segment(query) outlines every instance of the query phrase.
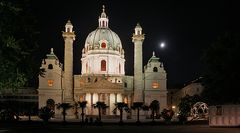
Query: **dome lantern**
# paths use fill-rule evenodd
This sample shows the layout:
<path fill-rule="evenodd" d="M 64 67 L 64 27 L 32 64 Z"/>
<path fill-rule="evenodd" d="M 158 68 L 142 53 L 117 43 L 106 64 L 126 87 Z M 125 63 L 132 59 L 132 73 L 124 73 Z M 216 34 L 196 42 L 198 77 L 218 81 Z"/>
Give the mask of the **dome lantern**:
<path fill-rule="evenodd" d="M 108 21 L 109 21 L 105 12 L 105 7 L 103 4 L 103 7 L 101 15 L 99 18 L 99 28 L 108 28 Z"/>

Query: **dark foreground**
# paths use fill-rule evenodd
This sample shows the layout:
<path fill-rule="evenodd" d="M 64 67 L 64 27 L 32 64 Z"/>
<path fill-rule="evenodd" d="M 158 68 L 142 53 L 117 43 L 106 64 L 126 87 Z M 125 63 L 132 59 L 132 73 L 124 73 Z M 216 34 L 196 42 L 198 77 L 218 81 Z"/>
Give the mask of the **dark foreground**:
<path fill-rule="evenodd" d="M 39 122 L 37 123 L 21 122 L 17 122 L 19 123 L 0 123 L 0 133 L 54 133 L 80 133 L 78 132 L 85 133 L 240 133 L 240 128 L 223 128 L 210 127 L 206 124 L 187 124 L 183 125 L 175 124 L 167 125 L 156 123 L 152 125 L 153 124 L 144 124 L 138 125 L 131 123 L 125 123 L 124 125 L 112 124 L 104 124 L 100 126 L 98 125 L 89 125 L 81 126 L 80 123 L 50 123 L 46 125 L 43 124 Z"/>

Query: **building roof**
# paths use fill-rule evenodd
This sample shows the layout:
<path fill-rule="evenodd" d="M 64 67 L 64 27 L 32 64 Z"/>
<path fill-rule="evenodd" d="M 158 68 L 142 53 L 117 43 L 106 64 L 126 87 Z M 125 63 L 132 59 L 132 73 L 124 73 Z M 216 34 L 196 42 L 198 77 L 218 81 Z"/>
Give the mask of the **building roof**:
<path fill-rule="evenodd" d="M 50 54 L 45 55 L 47 56 L 47 59 L 54 59 L 58 60 L 58 57 L 54 54 L 53 50 L 54 51 L 52 47 L 51 50 Z"/>

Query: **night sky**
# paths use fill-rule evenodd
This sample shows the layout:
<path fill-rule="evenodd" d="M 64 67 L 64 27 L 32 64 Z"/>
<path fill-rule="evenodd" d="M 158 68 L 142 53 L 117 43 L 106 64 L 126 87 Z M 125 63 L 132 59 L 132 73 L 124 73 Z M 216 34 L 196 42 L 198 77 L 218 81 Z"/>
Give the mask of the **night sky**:
<path fill-rule="evenodd" d="M 133 44 L 131 41 L 132 34 L 138 21 L 141 25 L 145 34 L 145 40 L 143 44 L 143 64 L 146 65 L 147 61 L 152 55 L 153 50 L 163 63 L 168 75 L 168 84 L 185 83 L 190 81 L 202 75 L 203 70 L 203 66 L 201 62 L 201 57 L 204 50 L 220 35 L 227 31 L 232 30 L 234 23 L 235 8 L 238 8 L 230 1 L 217 0 L 219 1 L 205 1 L 201 0 L 197 1 L 164 0 L 166 1 L 149 0 L 145 1 L 135 0 L 83 0 L 79 1 L 67 0 L 53 0 L 35 2 L 35 7 L 37 10 L 38 16 L 40 19 L 40 51 L 43 51 L 43 55 L 49 53 L 51 47 L 55 48 L 55 53 L 63 64 L 64 41 L 61 34 L 68 19 L 70 19 L 74 27 L 76 35 L 76 40 L 74 44 L 74 74 L 80 74 L 81 70 L 80 60 L 81 58 L 81 51 L 84 46 L 86 37 L 89 33 L 97 28 L 98 24 L 98 18 L 102 11 L 102 5 L 104 4 L 106 8 L 106 13 L 109 18 L 109 27 L 118 34 L 122 42 L 123 47 L 125 51 L 125 60 L 126 58 L 125 69 L 126 75 L 133 75 Z M 163 50 L 159 46 L 161 42 L 166 42 L 166 46 Z"/>

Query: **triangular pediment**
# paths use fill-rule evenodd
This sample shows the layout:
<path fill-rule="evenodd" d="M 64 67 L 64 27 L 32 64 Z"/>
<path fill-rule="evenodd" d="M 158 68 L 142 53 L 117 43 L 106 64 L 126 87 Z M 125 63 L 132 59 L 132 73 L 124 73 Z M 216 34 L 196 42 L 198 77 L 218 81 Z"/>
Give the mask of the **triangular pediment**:
<path fill-rule="evenodd" d="M 113 83 L 105 79 L 101 79 L 95 82 L 90 84 L 86 84 L 84 88 L 87 89 L 99 89 L 97 90 L 105 89 L 103 90 L 108 89 L 123 89 L 122 85 L 118 83 Z"/>

